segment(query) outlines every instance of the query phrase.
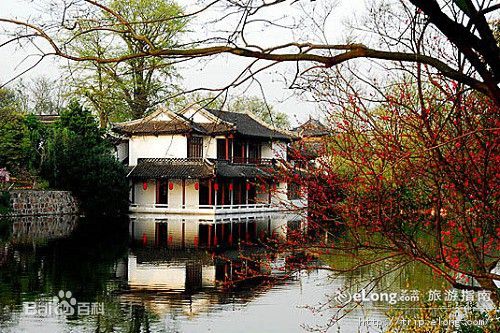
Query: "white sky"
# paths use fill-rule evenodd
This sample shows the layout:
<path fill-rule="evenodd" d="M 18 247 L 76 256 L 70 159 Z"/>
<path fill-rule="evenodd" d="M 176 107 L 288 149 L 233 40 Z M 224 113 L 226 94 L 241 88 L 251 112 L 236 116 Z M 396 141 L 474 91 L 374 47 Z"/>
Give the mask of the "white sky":
<path fill-rule="evenodd" d="M 345 28 L 343 22 L 348 19 L 361 15 L 365 7 L 364 0 L 339 0 L 326 25 L 326 32 L 324 36 L 314 36 L 319 33 L 319 29 L 292 31 L 275 28 L 256 29 L 247 36 L 258 45 L 277 45 L 299 39 L 316 42 L 321 38 L 327 38 L 328 43 L 338 43 L 346 40 L 349 34 Z M 282 74 L 291 79 L 291 70 L 293 66 L 287 64 L 274 67 L 269 71 L 257 75 L 265 92 L 267 101 L 277 109 L 288 114 L 293 125 L 307 119 L 310 114 L 319 116 L 314 104 L 306 101 L 304 97 L 295 96 L 282 79 Z M 179 69 L 183 80 L 182 85 L 188 89 L 222 87 L 233 80 L 251 60 L 234 56 L 225 55 L 216 57 L 212 60 L 199 63 L 191 62 Z M 32 51 L 16 49 L 14 46 L 0 48 L 0 81 L 5 82 L 24 69 L 34 58 L 29 57 Z M 287 3 L 276 7 L 272 6 L 263 13 L 266 18 L 275 19 L 296 20 L 302 11 L 300 7 L 302 3 L 308 8 L 310 13 L 318 13 L 326 5 L 333 2 L 327 0 L 311 2 L 306 0 L 291 5 Z M 24 0 L 0 0 L 0 17 L 24 19 L 38 15 L 39 6 L 40 2 Z M 46 59 L 34 69 L 22 77 L 26 79 L 39 76 L 46 76 L 57 79 L 61 74 L 59 59 Z M 192 29 L 195 37 L 211 34 L 215 30 L 219 28 L 216 24 L 207 25 L 205 17 L 200 17 L 198 21 L 193 23 Z M 260 89 L 257 84 L 253 84 L 244 94 L 249 95 L 260 95 Z M 234 95 L 243 94 L 240 88 L 229 92 Z M 190 6 L 187 1 L 177 1 L 184 6 Z M 20 61 L 27 57 L 28 61 L 19 66 Z M 4 37 L 0 36 L 0 44 Z"/>

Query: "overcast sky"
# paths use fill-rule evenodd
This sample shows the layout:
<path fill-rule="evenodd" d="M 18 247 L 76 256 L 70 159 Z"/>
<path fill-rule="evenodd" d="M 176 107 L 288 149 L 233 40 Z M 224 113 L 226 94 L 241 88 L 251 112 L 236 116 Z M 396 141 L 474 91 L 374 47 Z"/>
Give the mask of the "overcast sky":
<path fill-rule="evenodd" d="M 348 33 L 343 24 L 344 21 L 360 15 L 365 7 L 364 0 L 339 0 L 335 9 L 327 22 L 325 35 L 319 35 L 319 29 L 292 31 L 284 29 L 260 27 L 249 34 L 249 38 L 259 45 L 271 46 L 299 39 L 314 41 L 326 38 L 328 42 L 333 43 L 344 41 L 347 37 Z M 209 61 L 191 62 L 179 69 L 183 80 L 182 84 L 188 89 L 222 87 L 233 80 L 251 60 L 225 55 Z M 295 96 L 282 79 L 282 74 L 290 79 L 292 66 L 288 65 L 279 65 L 271 70 L 259 75 L 258 79 L 262 83 L 268 102 L 278 110 L 288 113 L 293 124 L 306 120 L 310 114 L 319 116 L 314 104 L 306 101 L 304 97 Z M 13 47 L 0 48 L 0 81 L 5 82 L 24 69 L 29 64 L 36 59 L 29 56 L 32 50 L 19 50 Z M 24 19 L 38 15 L 40 1 L 16 0 L 0 0 L 0 17 Z M 274 20 L 280 19 L 284 22 L 297 19 L 304 12 L 297 3 L 291 5 L 287 3 L 267 10 L 262 14 L 267 18 Z M 46 59 L 33 70 L 22 77 L 26 79 L 39 76 L 47 76 L 53 78 L 59 78 L 62 72 L 59 68 L 61 64 L 60 59 Z M 203 16 L 191 25 L 194 37 L 212 34 L 216 30 L 220 28 L 214 23 L 207 25 L 208 16 Z M 303 2 L 310 14 L 320 13 L 323 7 L 333 1 L 326 1 Z M 255 83 L 244 93 L 240 88 L 230 91 L 235 95 L 260 95 L 260 87 Z M 187 1 L 181 1 L 182 6 L 189 6 Z M 27 61 L 19 66 L 20 61 L 27 57 Z"/>

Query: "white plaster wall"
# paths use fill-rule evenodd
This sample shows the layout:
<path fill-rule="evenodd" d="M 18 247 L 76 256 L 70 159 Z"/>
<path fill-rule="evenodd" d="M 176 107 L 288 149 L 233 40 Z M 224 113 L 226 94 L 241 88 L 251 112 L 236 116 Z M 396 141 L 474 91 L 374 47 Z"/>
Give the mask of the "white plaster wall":
<path fill-rule="evenodd" d="M 256 203 L 263 204 L 267 204 L 269 201 L 269 197 L 268 188 L 267 185 L 265 189 L 262 193 L 262 188 L 261 190 L 260 185 L 258 185 L 256 196 Z"/>
<path fill-rule="evenodd" d="M 122 161 L 128 157 L 129 153 L 129 145 L 128 141 L 124 141 L 126 142 L 120 142 L 116 147 L 117 160 Z"/>
<path fill-rule="evenodd" d="M 162 112 L 158 114 L 153 118 L 156 121 L 169 121 L 173 119 L 170 115 L 164 112 Z"/>
<path fill-rule="evenodd" d="M 295 208 L 296 209 L 302 209 L 307 207 L 308 203 L 307 198 L 307 194 L 304 198 L 299 199 L 291 200 L 291 207 Z"/>
<path fill-rule="evenodd" d="M 182 182 L 181 180 L 177 180 L 171 179 L 173 180 L 169 180 L 169 183 L 173 183 L 173 188 L 172 190 L 168 189 L 168 204 L 169 208 L 181 208 L 182 206 Z"/>
<path fill-rule="evenodd" d="M 261 157 L 270 159 L 274 158 L 274 155 L 271 142 L 263 142 L 261 148 Z"/>
<path fill-rule="evenodd" d="M 206 158 L 216 158 L 217 156 L 217 139 L 220 138 L 224 138 L 224 136 L 210 137 L 212 136 L 204 136 L 203 141 L 203 157 Z"/>
<path fill-rule="evenodd" d="M 205 112 L 208 112 L 203 110 L 198 107 L 192 107 L 183 112 L 183 116 L 187 118 L 191 119 L 195 122 L 200 123 L 208 123 L 212 122 L 209 118 L 205 116 Z"/>
<path fill-rule="evenodd" d="M 301 198 L 299 199 L 290 200 L 294 208 L 304 208 L 308 206 L 308 192 L 306 187 L 302 186 L 301 187 L 300 192 Z"/>
<path fill-rule="evenodd" d="M 276 189 L 272 194 L 272 196 L 271 201 L 273 205 L 277 205 L 282 204 L 288 202 L 287 195 L 287 183 L 285 182 L 280 182 L 276 184 Z"/>
<path fill-rule="evenodd" d="M 281 159 L 287 159 L 287 144 L 284 142 L 280 141 L 276 141 L 272 143 L 272 150 L 274 158 Z"/>
<path fill-rule="evenodd" d="M 194 184 L 200 180 L 195 180 L 187 179 L 185 183 L 185 202 L 187 207 L 190 208 L 198 208 L 199 204 L 199 190 L 196 190 Z"/>
<path fill-rule="evenodd" d="M 287 216 L 285 215 L 279 215 L 277 216 L 272 218 L 270 223 L 271 233 L 273 233 L 279 237 L 283 238 L 283 240 L 286 236 Z"/>
<path fill-rule="evenodd" d="M 138 158 L 187 158 L 187 138 L 182 135 L 165 135 L 153 136 L 147 135 L 149 136 L 134 136 L 129 139 L 129 165 L 136 165 Z"/>
<path fill-rule="evenodd" d="M 148 185 L 147 190 L 143 190 L 143 182 L 138 181 L 134 183 L 134 191 L 135 203 L 140 204 L 155 204 L 156 202 L 156 181 L 152 180 L 148 180 L 147 183 Z"/>

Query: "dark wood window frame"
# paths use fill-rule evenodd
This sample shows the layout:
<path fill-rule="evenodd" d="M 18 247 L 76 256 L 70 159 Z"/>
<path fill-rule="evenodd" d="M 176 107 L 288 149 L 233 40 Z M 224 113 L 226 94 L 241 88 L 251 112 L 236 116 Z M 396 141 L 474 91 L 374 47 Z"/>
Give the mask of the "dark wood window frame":
<path fill-rule="evenodd" d="M 187 157 L 190 158 L 203 158 L 203 137 L 199 136 L 192 136 L 187 138 Z"/>

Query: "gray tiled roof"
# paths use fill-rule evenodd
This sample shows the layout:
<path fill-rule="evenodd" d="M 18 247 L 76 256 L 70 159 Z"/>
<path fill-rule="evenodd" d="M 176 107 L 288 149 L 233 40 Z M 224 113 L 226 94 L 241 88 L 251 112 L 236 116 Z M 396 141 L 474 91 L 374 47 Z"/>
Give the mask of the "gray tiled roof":
<path fill-rule="evenodd" d="M 264 166 L 260 166 L 248 164 L 230 164 L 225 161 L 216 161 L 216 175 L 221 177 L 240 178 L 269 178 L 272 176 L 272 172 L 273 167 L 268 165 Z"/>
<path fill-rule="evenodd" d="M 201 159 L 150 158 L 138 159 L 138 164 L 132 169 L 128 176 L 133 178 L 150 179 L 171 178 L 175 179 L 190 178 L 206 178 L 214 176 L 214 165 L 205 160 Z"/>
<path fill-rule="evenodd" d="M 260 123 L 247 114 L 245 113 L 232 112 L 210 109 L 206 109 L 211 113 L 222 120 L 231 123 L 235 125 L 237 132 L 243 135 L 248 136 L 256 137 L 277 139 L 288 140 L 292 140 L 294 136 L 289 135 L 277 130 L 274 130 Z"/>
<path fill-rule="evenodd" d="M 304 137 L 317 137 L 326 136 L 330 134 L 330 133 L 327 127 L 323 125 L 320 121 L 312 118 L 311 117 L 308 121 L 297 127 L 291 131 L 295 132 Z"/>
<path fill-rule="evenodd" d="M 123 134 L 181 134 L 190 132 L 192 128 L 188 123 L 176 120 L 172 121 L 165 121 L 149 120 L 147 121 L 132 123 L 116 124 L 113 130 L 118 133 Z"/>
<path fill-rule="evenodd" d="M 268 165 L 236 164 L 232 164 L 225 161 L 216 161 L 213 163 L 207 160 L 203 159 L 171 158 L 144 158 L 138 160 L 138 164 L 130 169 L 128 177 L 139 179 L 152 179 L 171 178 L 175 179 L 192 178 L 209 178 L 215 176 L 233 178 L 271 178 L 276 171 L 274 166 Z"/>

